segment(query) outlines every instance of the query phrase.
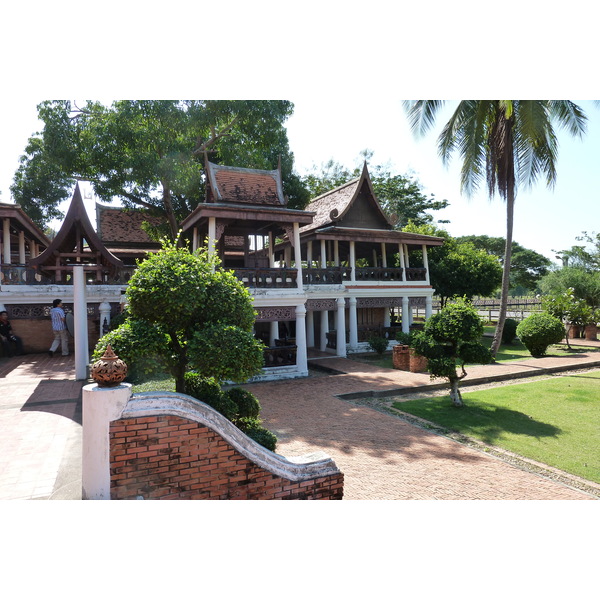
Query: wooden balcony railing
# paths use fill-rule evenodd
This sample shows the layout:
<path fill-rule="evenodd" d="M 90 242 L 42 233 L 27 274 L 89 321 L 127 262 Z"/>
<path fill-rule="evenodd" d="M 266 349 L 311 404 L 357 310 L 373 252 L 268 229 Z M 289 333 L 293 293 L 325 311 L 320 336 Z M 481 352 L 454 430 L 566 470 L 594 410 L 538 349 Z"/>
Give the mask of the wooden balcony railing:
<path fill-rule="evenodd" d="M 237 278 L 248 287 L 265 288 L 292 288 L 297 287 L 297 270 L 294 268 L 259 268 L 253 269 L 242 268 L 238 269 L 234 269 L 234 273 Z"/>
<path fill-rule="evenodd" d="M 345 267 L 311 268 L 304 268 L 302 272 L 303 278 L 303 283 L 306 285 L 342 284 L 344 280 L 349 280 L 351 276 L 351 268 Z"/>
<path fill-rule="evenodd" d="M 297 345 L 290 345 L 288 346 L 284 346 L 266 347 L 263 353 L 264 361 L 264 368 L 273 367 L 278 367 L 282 366 L 295 365 L 296 363 Z"/>

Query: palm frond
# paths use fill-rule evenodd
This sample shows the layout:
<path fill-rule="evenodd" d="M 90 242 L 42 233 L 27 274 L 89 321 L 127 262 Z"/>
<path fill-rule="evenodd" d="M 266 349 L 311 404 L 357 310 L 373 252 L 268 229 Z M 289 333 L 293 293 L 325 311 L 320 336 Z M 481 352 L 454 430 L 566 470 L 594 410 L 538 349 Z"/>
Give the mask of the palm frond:
<path fill-rule="evenodd" d="M 581 137 L 587 131 L 587 117 L 581 108 L 576 104 L 571 101 L 565 100 L 548 100 L 551 117 L 557 121 L 559 126 L 563 127 L 572 135 L 576 137 Z"/>
<path fill-rule="evenodd" d="M 445 102 L 442 100 L 418 100 L 414 101 L 406 100 L 403 103 L 409 122 L 411 129 L 416 136 L 423 136 L 433 125 L 438 112 Z"/>

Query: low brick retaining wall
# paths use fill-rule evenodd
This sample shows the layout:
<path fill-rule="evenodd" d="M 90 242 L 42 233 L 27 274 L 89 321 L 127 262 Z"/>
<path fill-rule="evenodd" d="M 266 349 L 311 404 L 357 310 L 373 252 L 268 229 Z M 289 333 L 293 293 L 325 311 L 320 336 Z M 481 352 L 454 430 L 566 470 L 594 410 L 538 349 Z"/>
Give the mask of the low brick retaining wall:
<path fill-rule="evenodd" d="M 116 407 L 108 410 L 90 403 L 101 402 L 102 391 L 95 386 L 85 386 L 84 391 L 84 433 L 83 498 L 91 499 L 343 499 L 343 475 L 329 457 L 322 452 L 301 457 L 287 458 L 271 452 L 250 439 L 223 416 L 209 406 L 189 396 L 167 392 L 138 394 L 116 403 Z M 102 413 L 96 419 L 93 408 L 99 408 Z"/>

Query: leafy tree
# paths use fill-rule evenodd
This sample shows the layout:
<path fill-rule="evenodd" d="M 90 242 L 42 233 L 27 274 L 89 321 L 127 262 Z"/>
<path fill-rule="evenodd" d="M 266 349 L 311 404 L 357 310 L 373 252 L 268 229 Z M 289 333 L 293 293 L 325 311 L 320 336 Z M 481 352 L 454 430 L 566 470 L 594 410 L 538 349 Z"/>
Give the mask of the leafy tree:
<path fill-rule="evenodd" d="M 547 274 L 552 262 L 541 254 L 525 248 L 513 240 L 511 254 L 511 267 L 509 288 L 513 294 L 517 287 L 531 292 L 535 291 L 540 278 Z M 455 238 L 460 242 L 471 242 L 477 249 L 482 249 L 499 258 L 501 265 L 504 261 L 505 239 L 501 237 L 492 237 L 485 235 L 471 235 Z"/>
<path fill-rule="evenodd" d="M 576 267 L 584 269 L 588 271 L 592 271 L 600 269 L 600 233 L 595 233 L 589 234 L 585 231 L 579 236 L 575 238 L 579 241 L 587 242 L 588 246 L 580 245 L 575 245 L 567 250 L 557 251 L 557 258 L 563 261 L 563 266 L 568 267 Z"/>
<path fill-rule="evenodd" d="M 390 217 L 396 228 L 400 229 L 410 221 L 418 225 L 432 223 L 434 218 L 430 211 L 438 211 L 448 206 L 448 200 L 436 200 L 434 194 L 426 196 L 419 181 L 412 175 L 393 174 L 388 165 L 378 165 L 368 168 L 374 192 L 385 213 Z M 331 159 L 320 166 L 320 171 L 313 167 L 313 172 L 304 176 L 302 180 L 309 192 L 311 197 L 316 197 L 360 176 L 362 169 L 362 165 L 349 169 Z M 371 157 L 372 153 L 366 150 L 361 153 L 361 158 L 365 160 Z M 449 221 L 438 219 L 437 223 L 445 223 Z"/>
<path fill-rule="evenodd" d="M 428 359 L 428 370 L 432 378 L 447 378 L 450 384 L 450 398 L 454 406 L 463 407 L 463 402 L 459 387 L 460 381 L 467 375 L 465 364 L 470 363 L 489 364 L 492 359 L 490 351 L 480 342 L 483 334 L 483 323 L 476 311 L 465 299 L 460 299 L 447 305 L 438 313 L 434 315 L 425 323 L 424 330 L 413 335 L 411 340 L 411 344 L 416 353 Z M 456 371 L 460 367 L 460 374 Z"/>
<path fill-rule="evenodd" d="M 550 272 L 540 280 L 539 287 L 544 295 L 555 296 L 563 293 L 572 288 L 574 297 L 583 300 L 592 309 L 600 308 L 600 271 L 589 271 L 581 267 L 568 266 Z"/>
<path fill-rule="evenodd" d="M 40 226 L 60 215 L 58 204 L 69 197 L 76 180 L 90 180 L 96 194 L 107 203 L 118 197 L 126 207 L 144 208 L 165 219 L 166 228 L 162 233 L 176 239 L 179 222 L 195 208 L 204 195 L 203 162 L 205 153 L 209 153 L 211 161 L 253 168 L 275 169 L 281 156 L 284 191 L 290 198 L 290 207 L 307 203 L 308 196 L 297 175 L 293 174 L 293 156 L 289 149 L 284 122 L 292 114 L 293 106 L 289 101 L 189 101 L 145 100 L 141 101 L 115 101 L 110 107 L 90 100 L 81 108 L 69 101 L 45 101 L 38 106 L 38 116 L 44 123 L 44 130 L 30 138 L 11 187 L 14 198 Z"/>
<path fill-rule="evenodd" d="M 569 333 L 573 325 L 578 326 L 584 326 L 592 322 L 594 316 L 594 312 L 583 299 L 575 297 L 574 288 L 570 288 L 558 294 L 542 297 L 542 308 L 549 314 L 558 319 L 562 322 L 565 329 L 564 335 L 568 348 L 571 349 L 569 341 Z"/>
<path fill-rule="evenodd" d="M 438 138 L 438 151 L 446 164 L 456 149 L 462 157 L 461 188 L 469 196 L 477 189 L 482 180 L 486 181 L 489 195 L 493 197 L 496 192 L 506 201 L 507 211 L 506 244 L 504 254 L 503 275 L 499 317 L 492 345 L 492 355 L 495 356 L 500 345 L 506 315 L 510 278 L 515 195 L 520 184 L 531 186 L 540 176 L 545 176 L 547 185 L 552 187 L 556 179 L 557 142 L 554 124 L 566 128 L 571 135 L 581 136 L 585 130 L 586 118 L 580 107 L 572 102 L 564 100 L 469 100 L 460 102 Z M 439 100 L 419 100 L 405 102 L 411 126 L 415 132 L 423 133 L 433 125 L 436 115 L 444 102 Z"/>
<path fill-rule="evenodd" d="M 431 225 L 425 225 L 417 226 L 410 223 L 403 231 L 443 237 L 445 241 L 443 245 L 428 249 L 428 260 L 431 285 L 440 297 L 442 306 L 446 304 L 447 300 L 454 297 L 466 297 L 470 299 L 476 296 L 489 296 L 497 290 L 501 282 L 502 274 L 502 268 L 497 257 L 489 254 L 485 251 L 477 249 L 473 244 L 466 242 L 461 243 L 451 236 L 444 230 L 436 228 Z M 418 251 L 410 260 L 411 266 L 421 266 L 422 256 Z"/>
<path fill-rule="evenodd" d="M 127 294 L 129 316 L 123 325 L 109 334 L 113 339 L 127 331 L 130 337 L 127 347 L 136 358 L 157 355 L 176 380 L 176 391 L 185 392 L 185 374 L 190 368 L 203 377 L 213 377 L 218 381 L 230 380 L 237 382 L 244 381 L 259 372 L 263 363 L 263 345 L 252 336 L 255 314 L 249 292 L 230 272 L 220 269 L 217 255 L 209 255 L 207 249 L 202 248 L 193 253 L 184 248 L 177 248 L 175 243 L 164 240 L 162 249 L 139 264 L 128 285 Z M 145 335 L 136 336 L 132 323 L 142 322 L 162 336 L 163 342 L 149 344 Z M 96 354 L 102 352 L 108 342 L 106 335 L 97 343 Z"/>

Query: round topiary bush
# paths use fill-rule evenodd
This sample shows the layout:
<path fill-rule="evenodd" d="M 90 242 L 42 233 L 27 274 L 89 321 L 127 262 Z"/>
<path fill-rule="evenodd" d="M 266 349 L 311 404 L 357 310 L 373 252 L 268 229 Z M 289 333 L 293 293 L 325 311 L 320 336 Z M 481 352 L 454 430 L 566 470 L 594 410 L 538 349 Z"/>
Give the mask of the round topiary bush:
<path fill-rule="evenodd" d="M 189 372 L 184 375 L 184 393 L 197 399 L 209 405 L 231 421 L 235 419 L 237 415 L 237 405 L 223 393 L 219 384 L 214 378 L 203 377 L 197 373 Z"/>
<path fill-rule="evenodd" d="M 502 334 L 502 344 L 512 344 L 513 341 L 516 335 L 517 328 L 519 324 L 516 320 L 509 318 L 508 317 L 505 321 Z"/>
<path fill-rule="evenodd" d="M 237 418 L 258 418 L 260 411 L 260 405 L 258 400 L 254 394 L 240 387 L 235 387 L 224 391 L 225 396 L 226 396 L 237 405 Z"/>
<path fill-rule="evenodd" d="M 545 356 L 548 346 L 559 343 L 563 339 L 565 334 L 563 325 L 560 320 L 547 313 L 536 313 L 523 320 L 518 326 L 516 332 L 520 339 L 532 356 L 537 357 Z"/>
<path fill-rule="evenodd" d="M 386 350 L 389 344 L 388 339 L 378 336 L 373 336 L 367 341 L 372 350 L 374 350 L 377 354 L 382 355 Z"/>

